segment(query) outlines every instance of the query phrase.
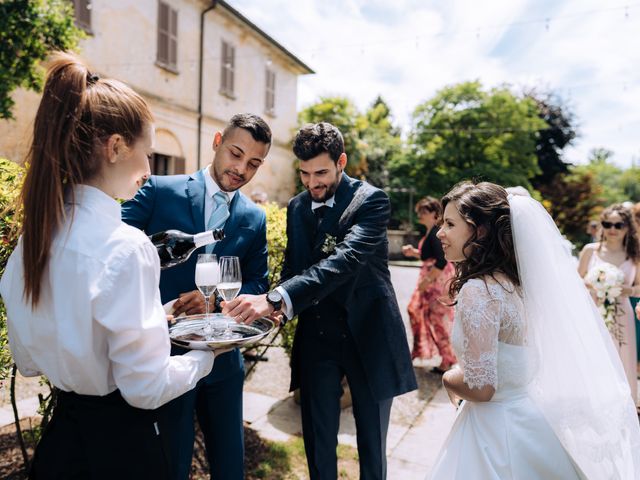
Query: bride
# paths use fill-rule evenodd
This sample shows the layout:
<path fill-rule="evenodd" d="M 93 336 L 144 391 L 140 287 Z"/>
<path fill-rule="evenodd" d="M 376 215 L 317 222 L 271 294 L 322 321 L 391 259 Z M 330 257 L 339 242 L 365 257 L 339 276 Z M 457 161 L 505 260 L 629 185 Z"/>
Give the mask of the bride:
<path fill-rule="evenodd" d="M 538 202 L 528 197 L 510 195 L 500 186 L 486 182 L 477 184 L 465 182 L 458 185 L 443 198 L 443 224 L 438 234 L 447 259 L 456 264 L 456 275 L 450 287 L 450 294 L 457 302 L 452 342 L 461 366 L 444 374 L 443 383 L 454 406 L 462 401 L 457 418 L 429 477 L 434 480 L 474 479 L 491 480 L 640 479 L 640 428 L 623 369 L 610 337 L 598 312 L 563 245 L 563 239 L 550 216 Z"/>

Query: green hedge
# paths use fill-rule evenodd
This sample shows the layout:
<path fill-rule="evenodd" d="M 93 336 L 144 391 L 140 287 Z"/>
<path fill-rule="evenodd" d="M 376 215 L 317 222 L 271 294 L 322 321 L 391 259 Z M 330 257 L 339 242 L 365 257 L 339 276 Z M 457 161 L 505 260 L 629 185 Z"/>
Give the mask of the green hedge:
<path fill-rule="evenodd" d="M 286 229 L 286 208 L 280 207 L 275 203 L 269 203 L 262 206 L 266 210 L 267 220 L 267 230 L 269 277 L 270 290 L 276 286 L 280 278 L 287 240 Z M 297 320 L 297 316 L 279 331 L 280 343 L 290 357 Z"/>
<path fill-rule="evenodd" d="M 19 234 L 21 218 L 21 210 L 18 206 L 19 196 L 24 174 L 24 168 L 6 158 L 0 158 L 0 276 L 3 275 L 9 257 L 16 246 Z M 0 300 L 0 381 L 5 380 L 9 375 L 12 362 L 8 345 L 6 315 L 6 311 L 3 301 Z"/>

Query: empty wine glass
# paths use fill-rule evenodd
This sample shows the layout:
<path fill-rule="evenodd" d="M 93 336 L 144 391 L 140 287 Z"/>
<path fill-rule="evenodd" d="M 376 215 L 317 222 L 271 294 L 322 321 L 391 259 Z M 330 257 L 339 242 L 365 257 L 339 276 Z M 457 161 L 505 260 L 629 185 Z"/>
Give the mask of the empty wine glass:
<path fill-rule="evenodd" d="M 242 285 L 242 278 L 239 258 L 234 256 L 224 256 L 220 258 L 220 281 L 217 287 L 219 293 L 226 303 L 234 299 L 237 295 Z M 226 339 L 240 338 L 242 336 L 233 332 L 232 332 L 227 323 L 227 327 L 223 333 L 222 337 Z"/>
<path fill-rule="evenodd" d="M 210 297 L 214 292 L 219 281 L 220 277 L 220 271 L 218 262 L 215 254 L 199 254 L 197 259 L 195 275 L 195 282 L 198 289 L 203 295 L 205 300 L 205 320 L 208 320 L 209 306 Z M 209 324 L 207 323 L 205 327 L 205 335 L 209 336 L 212 332 Z"/>

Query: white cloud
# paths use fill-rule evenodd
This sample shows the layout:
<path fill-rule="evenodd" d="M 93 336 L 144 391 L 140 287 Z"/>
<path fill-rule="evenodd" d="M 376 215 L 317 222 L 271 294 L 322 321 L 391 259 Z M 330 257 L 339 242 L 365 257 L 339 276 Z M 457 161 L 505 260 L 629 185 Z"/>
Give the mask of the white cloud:
<path fill-rule="evenodd" d="M 640 4 L 632 3 L 626 11 L 621 0 L 604 3 L 598 0 L 458 0 L 452 1 L 388 0 L 235 0 L 232 4 L 318 72 L 299 81 L 299 107 L 305 106 L 325 94 L 347 95 L 364 109 L 379 93 L 389 102 L 398 122 L 407 127 L 412 109 L 445 85 L 478 78 L 486 87 L 509 83 L 519 86 L 550 88 L 561 95 L 572 106 L 579 121 L 581 137 L 567 153 L 568 161 L 582 162 L 591 148 L 603 146 L 615 151 L 614 161 L 626 166 L 634 155 L 640 157 L 640 73 L 640 51 L 636 33 L 640 31 Z"/>

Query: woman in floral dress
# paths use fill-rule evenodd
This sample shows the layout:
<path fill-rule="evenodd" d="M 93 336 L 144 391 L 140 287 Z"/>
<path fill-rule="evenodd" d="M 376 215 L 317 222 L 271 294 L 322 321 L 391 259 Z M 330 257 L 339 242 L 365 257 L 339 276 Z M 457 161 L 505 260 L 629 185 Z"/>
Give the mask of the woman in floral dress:
<path fill-rule="evenodd" d="M 436 198 L 426 197 L 417 203 L 415 209 L 420 223 L 426 227 L 426 231 L 417 248 L 407 244 L 402 248 L 405 256 L 419 258 L 423 261 L 417 285 L 409 304 L 408 309 L 413 336 L 412 358 L 420 362 L 439 356 L 442 360 L 436 370 L 445 371 L 457 362 L 450 344 L 450 335 L 453 317 L 453 307 L 447 294 L 449 281 L 454 276 L 454 266 L 444 258 L 441 244 L 436 235 L 438 231 L 437 224 L 442 214 L 442 206 Z"/>

